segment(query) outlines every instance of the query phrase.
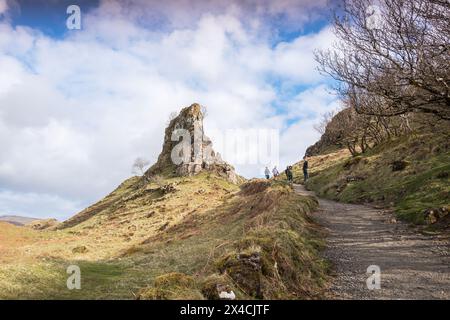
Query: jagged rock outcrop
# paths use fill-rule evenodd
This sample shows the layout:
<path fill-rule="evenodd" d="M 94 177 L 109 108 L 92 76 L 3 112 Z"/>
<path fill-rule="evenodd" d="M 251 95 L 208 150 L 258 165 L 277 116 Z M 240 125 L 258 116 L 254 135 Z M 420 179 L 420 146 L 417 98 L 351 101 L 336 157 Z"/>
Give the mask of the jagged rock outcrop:
<path fill-rule="evenodd" d="M 215 152 L 212 147 L 212 141 L 204 134 L 203 123 L 203 115 L 200 104 L 195 103 L 190 106 L 182 109 L 178 116 L 171 120 L 165 131 L 164 141 L 162 151 L 158 158 L 157 162 L 146 172 L 145 176 L 149 178 L 153 175 L 165 172 L 170 167 L 175 173 L 181 176 L 195 175 L 204 170 L 214 171 L 235 183 L 240 179 L 236 174 L 233 167 L 222 160 L 220 154 Z"/>
<path fill-rule="evenodd" d="M 334 129 L 340 127 L 339 121 L 339 117 L 344 115 L 348 113 L 348 109 L 344 109 L 335 115 L 326 126 L 325 131 L 317 142 L 306 149 L 305 156 L 314 156 L 324 154 L 335 151 L 338 149 L 345 147 L 343 140 L 344 139 L 343 132 L 339 132 Z"/>

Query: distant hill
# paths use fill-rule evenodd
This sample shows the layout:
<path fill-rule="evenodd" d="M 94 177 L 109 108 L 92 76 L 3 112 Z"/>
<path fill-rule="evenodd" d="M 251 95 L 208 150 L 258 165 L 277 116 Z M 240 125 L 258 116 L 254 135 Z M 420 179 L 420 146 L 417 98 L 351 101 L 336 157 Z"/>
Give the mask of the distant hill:
<path fill-rule="evenodd" d="M 41 220 L 39 219 L 30 217 L 26 217 L 14 215 L 2 215 L 4 216 L 0 216 L 0 221 L 4 221 L 15 225 L 22 226 L 37 220 Z"/>

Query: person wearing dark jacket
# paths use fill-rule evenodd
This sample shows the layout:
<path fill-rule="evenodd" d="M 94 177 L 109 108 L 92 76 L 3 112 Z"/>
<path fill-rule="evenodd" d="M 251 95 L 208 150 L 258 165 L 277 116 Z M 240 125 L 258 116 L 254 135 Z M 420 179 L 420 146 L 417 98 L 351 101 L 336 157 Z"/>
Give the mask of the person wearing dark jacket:
<path fill-rule="evenodd" d="M 309 177 L 308 170 L 308 161 L 306 156 L 302 159 L 304 159 L 303 166 L 304 182 L 306 182 Z"/>
<path fill-rule="evenodd" d="M 292 166 L 287 166 L 286 170 L 285 171 L 286 176 L 289 183 L 292 183 L 293 181 L 293 179 Z"/>

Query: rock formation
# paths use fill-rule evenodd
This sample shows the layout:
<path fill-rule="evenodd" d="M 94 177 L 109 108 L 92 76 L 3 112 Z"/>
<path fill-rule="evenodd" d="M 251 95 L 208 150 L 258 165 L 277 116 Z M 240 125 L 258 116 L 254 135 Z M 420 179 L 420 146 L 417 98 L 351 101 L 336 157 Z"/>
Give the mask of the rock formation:
<path fill-rule="evenodd" d="M 238 182 L 238 177 L 235 172 L 233 167 L 222 160 L 219 153 L 214 152 L 211 140 L 204 134 L 203 125 L 203 115 L 200 104 L 195 103 L 190 106 L 182 109 L 178 116 L 172 119 L 166 129 L 162 151 L 158 158 L 157 163 L 148 170 L 145 175 L 147 177 L 160 173 L 166 172 L 167 168 L 172 168 L 174 173 L 181 176 L 195 175 L 204 170 L 213 171 L 225 177 L 234 183 Z"/>

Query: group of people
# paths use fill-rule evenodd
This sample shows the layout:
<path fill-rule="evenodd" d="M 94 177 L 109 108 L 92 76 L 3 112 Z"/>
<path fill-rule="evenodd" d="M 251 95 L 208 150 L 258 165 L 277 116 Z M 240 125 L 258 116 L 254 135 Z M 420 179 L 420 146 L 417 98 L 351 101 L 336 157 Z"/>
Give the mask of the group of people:
<path fill-rule="evenodd" d="M 279 172 L 276 166 L 272 169 L 272 171 L 273 177 L 277 177 L 279 176 Z M 270 179 L 270 171 L 268 167 L 265 168 L 265 173 L 266 179 Z"/>
<path fill-rule="evenodd" d="M 306 156 L 303 159 L 303 168 L 302 166 L 304 178 L 304 182 L 306 182 L 309 177 L 308 168 L 308 160 Z M 287 167 L 284 172 L 286 175 L 288 182 L 291 183 L 293 182 L 293 175 L 292 166 L 287 166 Z M 272 169 L 272 170 L 273 177 L 277 178 L 280 174 L 276 166 Z M 270 179 L 270 173 L 271 173 L 268 167 L 266 166 L 264 171 L 266 179 Z"/>

